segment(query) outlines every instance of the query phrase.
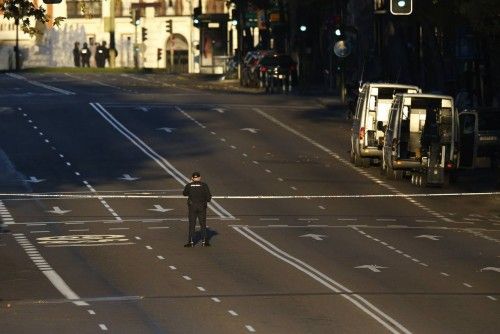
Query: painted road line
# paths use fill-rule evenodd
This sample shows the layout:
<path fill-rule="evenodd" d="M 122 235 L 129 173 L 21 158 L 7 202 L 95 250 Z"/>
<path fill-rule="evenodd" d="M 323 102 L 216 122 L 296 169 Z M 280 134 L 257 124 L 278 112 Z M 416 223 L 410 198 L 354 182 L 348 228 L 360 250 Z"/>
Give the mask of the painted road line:
<path fill-rule="evenodd" d="M 35 264 L 40 263 L 42 267 L 47 269 L 41 269 L 42 272 L 49 280 L 58 291 L 69 300 L 72 300 L 75 305 L 80 306 L 88 306 L 89 304 L 81 300 L 81 299 L 66 283 L 59 275 L 56 271 L 52 269 L 41 255 L 37 251 L 38 255 L 36 255 L 36 262 L 32 255 L 27 254 L 32 260 Z M 24 235 L 20 233 L 13 234 L 13 235 L 17 242 L 24 248 L 28 247 L 31 249 L 37 249 Z"/>
<path fill-rule="evenodd" d="M 375 306 L 366 299 L 350 290 L 338 282 L 306 263 L 290 255 L 265 239 L 253 231 L 246 227 L 233 227 L 237 232 L 274 256 L 279 259 L 301 271 L 321 284 L 331 290 L 337 293 L 360 309 L 392 333 L 411 333 L 408 329 Z"/>
<path fill-rule="evenodd" d="M 249 325 L 245 325 L 245 328 L 250 332 L 256 332 L 256 331 L 253 327 Z"/>
<path fill-rule="evenodd" d="M 108 123 L 125 137 L 145 154 L 155 161 L 158 165 L 170 175 L 178 182 L 183 185 L 188 184 L 189 179 L 178 170 L 167 160 L 160 155 L 128 129 L 108 112 L 103 106 L 98 103 L 90 103 L 93 109 L 103 117 Z M 234 216 L 226 210 L 215 201 L 209 202 L 209 208 L 220 217 L 223 218 L 234 219 Z M 181 112 L 201 126 L 204 127 L 202 124 L 193 119 L 186 113 L 179 108 L 176 109 Z"/>
<path fill-rule="evenodd" d="M 37 81 L 29 80 L 23 76 L 13 73 L 5 73 L 9 76 L 16 79 L 23 80 L 33 85 L 40 87 L 57 92 L 58 93 L 65 95 L 76 95 L 76 93 L 71 91 L 62 89 L 42 83 Z"/>

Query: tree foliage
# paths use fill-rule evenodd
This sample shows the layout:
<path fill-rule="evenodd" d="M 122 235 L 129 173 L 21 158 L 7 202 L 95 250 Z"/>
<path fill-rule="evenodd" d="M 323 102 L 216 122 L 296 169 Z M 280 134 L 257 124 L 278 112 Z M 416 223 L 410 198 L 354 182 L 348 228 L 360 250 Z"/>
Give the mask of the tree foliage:
<path fill-rule="evenodd" d="M 31 36 L 42 33 L 32 24 L 38 22 L 45 24 L 51 19 L 46 13 L 46 9 L 41 6 L 37 8 L 30 0 L 5 0 L 0 5 L 0 11 L 5 19 L 9 20 L 13 19 L 16 25 L 19 25 L 22 31 Z M 55 17 L 53 24 L 58 27 L 65 18 L 63 17 Z"/>

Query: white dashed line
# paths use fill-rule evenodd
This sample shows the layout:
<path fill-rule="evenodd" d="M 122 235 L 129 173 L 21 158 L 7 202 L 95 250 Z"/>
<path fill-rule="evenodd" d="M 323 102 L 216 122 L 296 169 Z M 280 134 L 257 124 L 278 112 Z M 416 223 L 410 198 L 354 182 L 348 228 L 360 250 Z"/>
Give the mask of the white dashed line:
<path fill-rule="evenodd" d="M 100 329 L 103 331 L 107 331 L 108 329 L 106 325 L 104 324 L 99 324 Z"/>
<path fill-rule="evenodd" d="M 165 258 L 163 256 L 159 255 L 156 257 L 161 260 L 164 260 Z"/>
<path fill-rule="evenodd" d="M 217 303 L 220 303 L 222 301 L 218 298 L 214 297 L 212 297 L 211 300 Z"/>
<path fill-rule="evenodd" d="M 451 276 L 450 275 L 444 272 L 439 273 L 443 276 L 447 277 Z"/>
<path fill-rule="evenodd" d="M 487 296 L 487 298 L 491 299 L 489 300 L 497 301 L 497 298 L 496 298 L 492 296 Z"/>
<path fill-rule="evenodd" d="M 192 280 L 191 277 L 190 277 L 186 275 L 182 276 L 185 280 L 190 281 Z"/>
<path fill-rule="evenodd" d="M 233 310 L 230 310 L 227 312 L 233 316 L 238 316 L 238 313 Z"/>
<path fill-rule="evenodd" d="M 148 245 L 149 246 L 145 246 L 146 248 L 146 249 L 150 250 L 154 249 L 152 247 Z"/>
<path fill-rule="evenodd" d="M 95 311 L 91 310 L 87 310 L 90 315 L 95 315 L 96 314 Z"/>
<path fill-rule="evenodd" d="M 177 268 L 176 267 L 171 265 L 171 266 L 168 267 L 172 270 L 176 270 Z"/>
<path fill-rule="evenodd" d="M 469 288 L 473 288 L 471 287 L 473 286 L 467 283 L 463 283 L 464 286 Z"/>
<path fill-rule="evenodd" d="M 199 286 L 196 288 L 200 291 L 204 292 L 207 290 L 203 287 Z"/>
<path fill-rule="evenodd" d="M 245 325 L 246 329 L 250 332 L 256 332 L 254 328 L 253 327 L 249 325 Z"/>

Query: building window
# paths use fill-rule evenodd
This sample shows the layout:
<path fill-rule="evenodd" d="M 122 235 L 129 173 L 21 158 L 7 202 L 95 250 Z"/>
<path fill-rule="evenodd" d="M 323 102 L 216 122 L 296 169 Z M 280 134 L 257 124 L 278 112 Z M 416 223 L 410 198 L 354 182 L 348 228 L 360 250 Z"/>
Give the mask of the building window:
<path fill-rule="evenodd" d="M 67 18 L 90 17 L 94 18 L 102 16 L 102 0 L 89 0 L 81 1 L 67 0 Z"/>

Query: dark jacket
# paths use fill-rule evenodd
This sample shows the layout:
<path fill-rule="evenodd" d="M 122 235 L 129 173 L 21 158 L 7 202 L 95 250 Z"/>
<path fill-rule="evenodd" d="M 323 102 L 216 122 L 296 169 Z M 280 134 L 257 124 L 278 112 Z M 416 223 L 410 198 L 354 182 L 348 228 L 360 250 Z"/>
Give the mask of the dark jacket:
<path fill-rule="evenodd" d="M 207 184 L 199 181 L 193 181 L 185 186 L 183 193 L 184 196 L 188 196 L 188 205 L 202 205 L 206 206 L 211 200 L 211 194 L 209 188 Z"/>

